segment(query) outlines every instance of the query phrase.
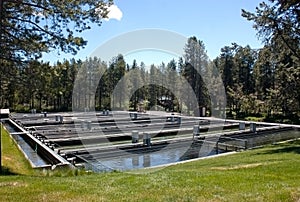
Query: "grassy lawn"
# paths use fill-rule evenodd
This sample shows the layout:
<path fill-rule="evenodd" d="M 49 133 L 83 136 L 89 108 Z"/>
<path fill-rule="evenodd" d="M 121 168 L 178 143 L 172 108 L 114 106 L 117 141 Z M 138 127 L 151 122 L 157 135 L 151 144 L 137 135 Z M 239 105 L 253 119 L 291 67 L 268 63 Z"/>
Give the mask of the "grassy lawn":
<path fill-rule="evenodd" d="M 2 160 L 2 164 L 3 168 L 2 169 L 5 175 L 9 174 L 11 175 L 15 174 L 26 175 L 31 175 L 35 174 L 35 172 L 31 167 L 29 163 L 24 157 L 24 156 L 18 149 L 15 143 L 6 132 L 7 131 L 2 130 L 2 154 L 3 152 Z"/>
<path fill-rule="evenodd" d="M 265 148 L 248 151 L 227 156 L 203 160 L 172 166 L 153 172 L 148 172 L 144 174 L 134 174 L 118 172 L 97 174 L 64 170 L 52 172 L 32 171 L 29 166 L 15 146 L 5 133 L 3 140 L 4 165 L 11 175 L 4 175 L 0 176 L 0 201 L 117 201 L 232 201 L 300 201 L 300 141 L 270 146 Z"/>

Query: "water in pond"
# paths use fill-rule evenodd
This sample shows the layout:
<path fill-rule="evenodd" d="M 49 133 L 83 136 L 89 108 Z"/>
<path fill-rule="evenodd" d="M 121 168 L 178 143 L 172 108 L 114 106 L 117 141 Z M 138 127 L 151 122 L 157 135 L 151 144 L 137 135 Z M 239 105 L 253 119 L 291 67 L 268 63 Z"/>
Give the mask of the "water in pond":
<path fill-rule="evenodd" d="M 117 155 L 110 157 L 100 157 L 94 154 L 94 158 L 90 160 L 85 164 L 86 168 L 97 172 L 105 171 L 118 170 L 124 171 L 125 170 L 130 170 L 150 167 L 168 164 L 182 161 L 197 158 L 206 156 L 215 155 L 218 153 L 222 153 L 225 151 L 220 150 L 216 151 L 215 148 L 211 147 L 204 151 L 203 148 L 201 150 L 201 145 L 194 145 L 187 148 L 185 144 L 180 144 L 175 147 L 163 149 L 154 152 L 148 151 L 143 151 L 135 153 L 125 152 L 119 154 L 121 155 Z M 189 143 L 192 144 L 192 142 Z"/>

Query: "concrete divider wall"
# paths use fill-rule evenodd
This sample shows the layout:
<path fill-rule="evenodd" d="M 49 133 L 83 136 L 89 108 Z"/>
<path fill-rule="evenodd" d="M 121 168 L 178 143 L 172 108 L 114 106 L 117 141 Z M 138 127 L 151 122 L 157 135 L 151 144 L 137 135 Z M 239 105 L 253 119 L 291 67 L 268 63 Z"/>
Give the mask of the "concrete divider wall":
<path fill-rule="evenodd" d="M 40 156 L 51 165 L 64 166 L 68 166 L 73 167 L 67 160 L 61 157 L 61 156 L 45 145 L 39 140 L 32 135 L 27 131 L 25 130 L 13 121 L 9 119 L 10 124 L 11 124 L 20 132 L 22 132 L 21 136 L 28 145 L 37 152 L 39 156 Z"/>

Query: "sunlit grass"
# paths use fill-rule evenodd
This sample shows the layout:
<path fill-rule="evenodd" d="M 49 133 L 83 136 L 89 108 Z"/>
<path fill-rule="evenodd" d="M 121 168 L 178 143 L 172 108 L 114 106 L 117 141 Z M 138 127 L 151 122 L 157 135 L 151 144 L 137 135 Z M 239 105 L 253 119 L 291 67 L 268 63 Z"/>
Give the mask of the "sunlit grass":
<path fill-rule="evenodd" d="M 3 173 L 10 174 L 24 174 L 28 175 L 36 173 L 35 172 L 31 167 L 29 163 L 24 157 L 24 156 L 19 149 L 18 149 L 16 144 L 10 137 L 4 129 L 2 129 L 2 169 Z"/>

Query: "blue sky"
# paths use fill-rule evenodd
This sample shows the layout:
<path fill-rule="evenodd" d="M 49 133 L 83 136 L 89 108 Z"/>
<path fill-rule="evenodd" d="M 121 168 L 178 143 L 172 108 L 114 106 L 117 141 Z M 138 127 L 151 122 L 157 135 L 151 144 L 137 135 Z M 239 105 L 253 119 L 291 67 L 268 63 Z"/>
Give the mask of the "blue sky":
<path fill-rule="evenodd" d="M 73 57 L 77 59 L 84 59 L 90 56 L 94 50 L 106 42 L 113 39 L 117 36 L 136 30 L 153 28 L 166 30 L 175 32 L 186 37 L 195 36 L 204 42 L 209 58 L 213 59 L 219 55 L 221 48 L 234 42 L 242 46 L 249 45 L 253 48 L 258 48 L 262 46 L 256 35 L 256 31 L 252 27 L 252 23 L 241 17 L 241 9 L 245 9 L 249 11 L 254 11 L 256 7 L 262 0 L 189 0 L 181 1 L 177 0 L 173 1 L 169 0 L 115 0 L 115 4 L 118 9 L 116 14 L 113 10 L 111 14 L 112 19 L 103 22 L 101 27 L 93 26 L 91 30 L 83 33 L 83 37 L 88 40 L 88 44 L 85 49 L 82 49 L 76 56 L 63 54 L 57 55 L 55 51 L 44 56 L 43 60 L 53 62 L 59 60 L 68 59 Z M 142 51 L 144 50 L 125 55 L 125 59 L 130 65 L 135 57 L 138 62 L 144 61 L 147 65 L 160 63 L 161 60 L 168 60 L 176 56 L 158 51 Z M 120 19 L 113 19 L 115 17 Z"/>

